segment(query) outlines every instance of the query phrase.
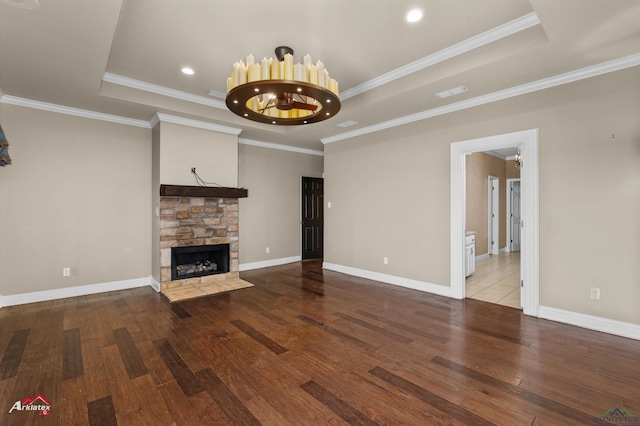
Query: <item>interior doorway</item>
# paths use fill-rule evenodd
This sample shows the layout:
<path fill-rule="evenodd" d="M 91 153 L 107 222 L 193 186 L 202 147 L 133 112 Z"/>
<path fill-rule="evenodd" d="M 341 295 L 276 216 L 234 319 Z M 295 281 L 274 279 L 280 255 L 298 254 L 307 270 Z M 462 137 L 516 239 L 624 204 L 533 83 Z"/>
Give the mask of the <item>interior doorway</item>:
<path fill-rule="evenodd" d="M 451 296 L 460 299 L 465 298 L 464 256 L 465 252 L 466 204 L 466 154 L 515 146 L 520 147 L 521 157 L 520 195 L 521 199 L 521 242 L 520 263 L 522 307 L 524 314 L 538 316 L 539 299 L 538 204 L 538 129 L 524 131 L 458 142 L 451 144 L 451 186 L 450 190 L 451 200 Z"/>
<path fill-rule="evenodd" d="M 466 234 L 475 234 L 477 243 L 474 272 L 465 277 L 465 298 L 521 309 L 521 293 L 520 289 L 521 277 L 519 253 L 509 253 L 506 235 L 509 223 L 506 211 L 508 200 L 505 196 L 508 178 L 519 177 L 519 170 L 514 161 L 517 153 L 517 146 L 496 150 L 476 152 L 466 156 L 465 172 L 466 196 Z"/>
<path fill-rule="evenodd" d="M 302 260 L 309 259 L 318 259 L 323 257 L 323 228 L 324 224 L 323 211 L 323 178 L 302 177 L 302 191 L 301 198 L 302 202 L 301 215 L 301 237 L 302 243 L 301 256 Z"/>

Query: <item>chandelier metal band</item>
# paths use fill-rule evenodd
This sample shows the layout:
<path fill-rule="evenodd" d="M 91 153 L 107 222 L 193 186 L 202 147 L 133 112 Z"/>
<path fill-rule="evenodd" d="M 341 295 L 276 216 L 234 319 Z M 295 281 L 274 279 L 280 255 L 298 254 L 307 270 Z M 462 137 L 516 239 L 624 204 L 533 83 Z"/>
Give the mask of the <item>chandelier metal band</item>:
<path fill-rule="evenodd" d="M 340 109 L 340 102 L 338 96 L 331 91 L 320 86 L 300 81 L 286 80 L 260 80 L 239 85 L 229 91 L 226 100 L 226 105 L 231 111 L 240 116 L 251 120 L 269 124 L 290 125 L 309 124 L 324 120 L 336 114 Z M 289 112 L 289 117 L 281 117 L 277 115 L 280 110 L 289 111 L 298 110 L 301 116 L 297 117 L 291 117 Z M 316 106 L 316 110 L 294 108 L 293 103 L 298 103 Z M 253 101 L 257 97 L 262 97 L 262 102 Z M 284 96 L 285 102 L 281 101 Z"/>

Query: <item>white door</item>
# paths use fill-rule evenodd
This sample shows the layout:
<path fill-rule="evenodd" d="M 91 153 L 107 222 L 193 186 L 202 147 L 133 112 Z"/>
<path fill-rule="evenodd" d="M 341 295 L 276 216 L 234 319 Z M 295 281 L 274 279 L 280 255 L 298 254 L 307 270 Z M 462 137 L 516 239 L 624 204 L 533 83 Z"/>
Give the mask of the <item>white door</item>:
<path fill-rule="evenodd" d="M 488 252 L 493 255 L 499 255 L 499 177 L 489 176 L 488 187 L 489 201 L 488 199 L 489 209 L 488 216 L 489 220 L 488 233 Z"/>
<path fill-rule="evenodd" d="M 520 195 L 520 180 L 514 180 L 510 182 L 510 188 L 509 192 L 510 200 L 509 199 L 510 207 L 510 251 L 520 251 L 520 224 L 521 218 Z"/>

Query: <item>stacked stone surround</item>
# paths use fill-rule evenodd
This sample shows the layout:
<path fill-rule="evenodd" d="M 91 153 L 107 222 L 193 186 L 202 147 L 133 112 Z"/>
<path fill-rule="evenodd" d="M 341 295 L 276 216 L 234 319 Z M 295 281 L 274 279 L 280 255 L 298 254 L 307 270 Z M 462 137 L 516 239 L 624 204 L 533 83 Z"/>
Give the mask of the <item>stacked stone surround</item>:
<path fill-rule="evenodd" d="M 187 286 L 195 286 L 219 282 L 239 278 L 239 270 L 238 251 L 239 247 L 238 216 L 238 198 L 175 197 L 163 196 L 160 200 L 160 260 L 161 290 Z M 171 247 L 178 247 L 223 244 L 230 244 L 230 272 L 180 280 L 171 281 Z"/>

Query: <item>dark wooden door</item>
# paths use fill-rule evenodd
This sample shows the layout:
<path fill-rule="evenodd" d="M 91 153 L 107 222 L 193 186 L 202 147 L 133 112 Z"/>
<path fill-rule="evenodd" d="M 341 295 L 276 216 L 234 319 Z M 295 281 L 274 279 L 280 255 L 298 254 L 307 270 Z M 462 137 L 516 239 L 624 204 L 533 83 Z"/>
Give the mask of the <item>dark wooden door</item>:
<path fill-rule="evenodd" d="M 302 177 L 302 259 L 323 258 L 323 178 L 318 178 Z"/>

